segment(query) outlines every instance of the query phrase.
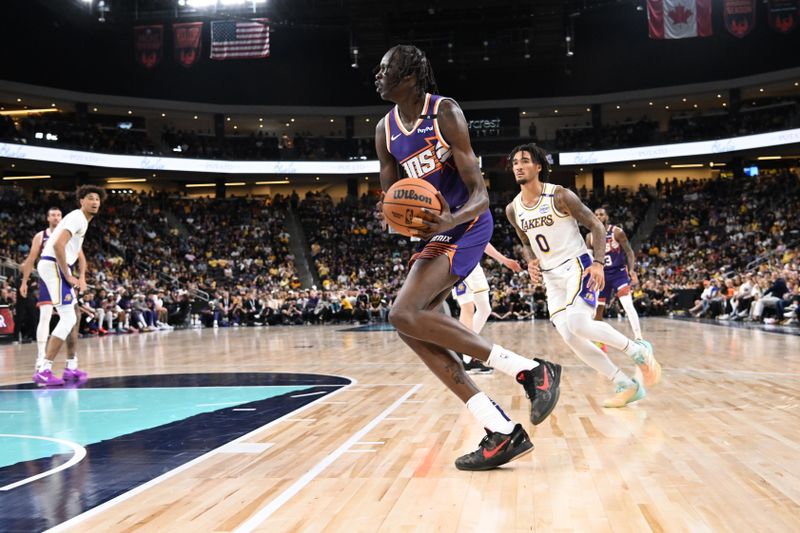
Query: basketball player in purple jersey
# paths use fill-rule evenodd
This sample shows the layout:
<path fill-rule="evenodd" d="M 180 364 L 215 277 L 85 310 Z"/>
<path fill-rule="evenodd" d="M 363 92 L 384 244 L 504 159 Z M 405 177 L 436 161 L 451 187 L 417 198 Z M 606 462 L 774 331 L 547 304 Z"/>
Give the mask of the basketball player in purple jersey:
<path fill-rule="evenodd" d="M 540 359 L 529 359 L 491 343 L 439 310 L 453 285 L 468 276 L 478 263 L 492 234 L 493 224 L 487 191 L 471 145 L 466 121 L 460 107 L 451 99 L 437 95 L 432 67 L 422 51 L 411 45 L 398 45 L 387 51 L 376 70 L 375 85 L 382 99 L 397 104 L 376 127 L 376 147 L 380 162 L 380 179 L 384 192 L 403 176 L 424 179 L 435 187 L 443 208 L 440 214 L 426 213 L 414 223 L 423 223 L 427 229 L 417 232 L 421 240 L 414 255 L 408 275 L 396 299 L 389 318 L 402 339 L 463 402 L 487 432 L 478 449 L 457 459 L 456 468 L 463 470 L 485 470 L 498 467 L 528 452 L 534 447 L 522 425 L 513 423 L 487 395 L 481 392 L 466 373 L 456 352 L 474 357 L 515 378 L 523 387 L 531 402 L 530 418 L 533 424 L 540 424 L 554 408 L 559 396 L 560 366 Z"/>
<path fill-rule="evenodd" d="M 609 218 L 605 209 L 599 207 L 594 213 L 603 224 L 606 230 L 605 257 L 604 267 L 605 285 L 598 298 L 595 320 L 602 320 L 606 304 L 615 293 L 620 301 L 631 325 L 635 340 L 642 340 L 642 336 L 639 318 L 631 297 L 631 285 L 639 282 L 634 269 L 635 255 L 624 232 L 620 227 L 609 224 Z M 592 233 L 586 235 L 586 242 L 590 249 L 592 248 Z"/>
<path fill-rule="evenodd" d="M 47 213 L 48 228 L 37 233 L 32 241 L 29 253 L 21 268 L 23 276 L 20 288 L 20 294 L 21 298 L 27 298 L 28 288 L 28 282 L 35 263 L 39 258 L 44 247 L 62 218 L 62 213 L 59 207 L 51 207 Z M 36 369 L 44 358 L 47 341 L 50 331 L 50 324 L 53 311 L 53 303 L 44 283 L 40 281 L 37 305 L 39 312 L 39 321 L 37 329 L 37 358 L 35 367 Z"/>

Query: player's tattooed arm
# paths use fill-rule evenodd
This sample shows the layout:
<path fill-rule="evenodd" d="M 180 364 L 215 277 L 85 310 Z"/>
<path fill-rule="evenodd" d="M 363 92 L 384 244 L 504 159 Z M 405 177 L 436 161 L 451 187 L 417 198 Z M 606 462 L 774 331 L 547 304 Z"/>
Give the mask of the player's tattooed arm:
<path fill-rule="evenodd" d="M 557 186 L 554 197 L 556 208 L 563 213 L 568 213 L 591 232 L 592 247 L 594 260 L 604 264 L 606 238 L 605 237 L 605 229 L 602 223 L 588 207 L 584 205 L 578 196 L 572 191 L 563 187 Z"/>

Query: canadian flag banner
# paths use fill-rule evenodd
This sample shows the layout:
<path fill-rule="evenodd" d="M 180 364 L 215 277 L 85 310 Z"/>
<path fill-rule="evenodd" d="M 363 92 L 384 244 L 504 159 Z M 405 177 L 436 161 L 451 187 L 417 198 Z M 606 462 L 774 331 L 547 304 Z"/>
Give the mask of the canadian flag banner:
<path fill-rule="evenodd" d="M 650 38 L 657 39 L 676 39 L 696 37 L 706 37 L 712 35 L 711 11 L 712 0 L 648 0 L 648 17 Z"/>

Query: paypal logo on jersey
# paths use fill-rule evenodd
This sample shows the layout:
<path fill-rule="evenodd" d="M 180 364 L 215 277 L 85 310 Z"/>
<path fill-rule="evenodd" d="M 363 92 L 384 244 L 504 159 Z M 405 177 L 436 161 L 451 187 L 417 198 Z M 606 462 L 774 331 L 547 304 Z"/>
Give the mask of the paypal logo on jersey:
<path fill-rule="evenodd" d="M 432 132 L 434 129 L 432 125 L 424 128 L 419 128 L 417 129 L 417 133 L 424 134 L 430 132 Z"/>

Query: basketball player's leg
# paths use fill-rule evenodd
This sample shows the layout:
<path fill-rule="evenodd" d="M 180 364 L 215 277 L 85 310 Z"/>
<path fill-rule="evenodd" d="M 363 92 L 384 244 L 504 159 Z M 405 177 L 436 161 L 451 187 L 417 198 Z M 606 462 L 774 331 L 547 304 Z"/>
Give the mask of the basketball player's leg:
<path fill-rule="evenodd" d="M 39 320 L 36 332 L 37 342 L 37 354 L 36 367 L 38 368 L 39 365 L 45 357 L 47 342 L 50 332 L 50 323 L 52 318 L 53 306 L 51 303 L 41 303 L 39 306 Z"/>
<path fill-rule="evenodd" d="M 70 333 L 77 322 L 77 317 L 75 311 L 75 295 L 73 290 L 61 273 L 54 261 L 44 260 L 39 262 L 38 268 L 40 279 L 46 286 L 54 307 L 59 315 L 59 320 L 48 340 L 45 351 L 45 357 L 38 366 L 33 378 L 35 382 L 45 385 L 63 385 L 63 381 L 52 374 L 52 364 Z"/>
<path fill-rule="evenodd" d="M 459 321 L 466 327 L 472 330 L 473 323 L 475 311 L 475 304 L 473 300 L 469 302 L 459 303 L 460 312 Z"/>
<path fill-rule="evenodd" d="M 597 342 L 601 342 L 618 350 L 622 351 L 634 361 L 642 372 L 646 386 L 656 385 L 660 381 L 661 373 L 660 364 L 654 359 L 652 347 L 649 342 L 630 339 L 605 322 L 599 322 L 592 319 L 592 315 L 594 311 L 590 305 L 580 298 L 576 298 L 575 302 L 568 306 L 566 312 L 566 325 L 572 333 L 585 339 Z"/>
<path fill-rule="evenodd" d="M 560 376 L 560 366 L 545 361 L 526 358 L 498 345 L 493 345 L 456 320 L 430 308 L 431 304 L 455 283 L 459 277 L 450 271 L 450 259 L 446 254 L 415 261 L 404 284 L 400 290 L 389 318 L 391 324 L 403 335 L 460 353 L 470 355 L 515 378 L 524 388 L 531 402 L 530 419 L 535 424 L 541 423 L 550 413 L 558 400 Z M 453 391 L 456 384 L 451 375 L 436 373 Z"/>
<path fill-rule="evenodd" d="M 78 368 L 77 343 L 79 334 L 80 320 L 81 314 L 75 305 L 77 320 L 66 340 L 67 352 L 66 366 L 62 376 L 63 381 L 74 380 L 82 380 L 87 378 L 88 374 Z"/>
<path fill-rule="evenodd" d="M 491 308 L 488 289 L 483 291 L 477 292 L 474 296 L 474 301 L 475 309 L 473 319 L 472 329 L 475 333 L 480 334 L 488 319 L 491 313 Z"/>
<path fill-rule="evenodd" d="M 631 293 L 630 286 L 627 284 L 617 289 L 617 296 L 625 312 L 634 334 L 634 340 L 642 340 L 641 327 L 638 313 L 635 308 Z"/>
<path fill-rule="evenodd" d="M 480 425 L 489 432 L 476 451 L 460 456 L 455 463 L 457 468 L 463 470 L 484 470 L 494 468 L 517 458 L 531 451 L 533 447 L 527 434 L 520 424 L 514 423 L 498 405 L 475 385 L 465 371 L 456 353 L 441 346 L 417 339 L 400 332 L 399 336 L 422 360 L 431 371 L 457 395 Z M 437 311 L 450 290 L 446 289 L 427 305 L 426 310 Z"/>
<path fill-rule="evenodd" d="M 390 316 L 390 322 L 399 332 L 422 341 L 435 342 L 447 339 L 447 348 L 486 361 L 492 350 L 492 344 L 474 333 L 458 321 L 439 312 L 428 309 L 430 304 L 457 281 L 458 277 L 450 272 L 450 262 L 447 255 L 442 255 L 429 259 L 423 259 L 415 261 L 404 284 L 400 290 Z"/>

